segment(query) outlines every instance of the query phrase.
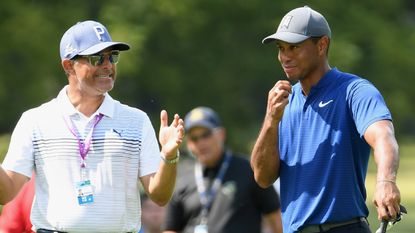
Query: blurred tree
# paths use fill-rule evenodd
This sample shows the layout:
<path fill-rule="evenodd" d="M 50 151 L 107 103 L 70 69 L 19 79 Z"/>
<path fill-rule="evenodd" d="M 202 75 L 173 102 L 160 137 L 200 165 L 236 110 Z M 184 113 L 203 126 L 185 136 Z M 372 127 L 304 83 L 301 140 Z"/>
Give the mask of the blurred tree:
<path fill-rule="evenodd" d="M 352 0 L 340 5 L 338 1 L 322 0 L 311 1 L 290 0 L 283 1 L 267 0 L 263 1 L 245 0 L 224 1 L 220 0 L 185 0 L 172 2 L 167 0 L 71 1 L 31 0 L 0 1 L 0 39 L 4 46 L 0 47 L 0 106 L 3 110 L 0 120 L 0 132 L 10 132 L 22 112 L 54 97 L 66 82 L 59 60 L 59 41 L 65 30 L 78 21 L 93 19 L 100 21 L 108 27 L 114 40 L 126 41 L 132 46 L 131 50 L 122 54 L 118 69 L 118 80 L 111 94 L 124 102 L 140 108 L 149 113 L 156 128 L 159 123 L 159 111 L 163 108 L 183 115 L 196 105 L 209 105 L 219 112 L 229 132 L 229 143 L 239 151 L 248 152 L 262 122 L 268 91 L 278 79 L 285 78 L 277 59 L 277 49 L 275 45 L 261 45 L 261 39 L 275 30 L 282 16 L 291 9 L 308 4 L 325 15 L 330 24 L 333 34 L 330 51 L 330 64 L 344 71 L 358 74 L 370 80 L 380 89 L 392 111 L 398 136 L 415 135 L 415 124 L 413 120 L 415 98 L 411 93 L 415 71 L 412 67 L 415 35 L 415 4 L 409 0 L 360 1 Z"/>

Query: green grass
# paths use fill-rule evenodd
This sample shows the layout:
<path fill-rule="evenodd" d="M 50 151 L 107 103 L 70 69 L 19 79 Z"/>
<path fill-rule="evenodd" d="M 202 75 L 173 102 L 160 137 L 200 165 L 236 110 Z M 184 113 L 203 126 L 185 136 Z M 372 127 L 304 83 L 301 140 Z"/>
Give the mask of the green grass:
<path fill-rule="evenodd" d="M 415 232 L 415 155 L 415 143 L 400 143 L 400 165 L 397 182 L 401 192 L 401 197 L 402 203 L 407 209 L 409 214 L 403 216 L 402 221 L 398 223 L 388 232 L 391 233 L 411 233 Z M 375 232 L 379 225 L 379 221 L 377 219 L 377 211 L 372 203 L 375 185 L 375 178 L 376 168 L 373 159 L 371 159 L 368 173 L 366 181 L 366 185 L 368 196 L 367 203 L 370 212 L 368 220 L 370 221 L 372 231 Z M 0 135 L 0 162 L 7 151 L 10 135 Z"/>

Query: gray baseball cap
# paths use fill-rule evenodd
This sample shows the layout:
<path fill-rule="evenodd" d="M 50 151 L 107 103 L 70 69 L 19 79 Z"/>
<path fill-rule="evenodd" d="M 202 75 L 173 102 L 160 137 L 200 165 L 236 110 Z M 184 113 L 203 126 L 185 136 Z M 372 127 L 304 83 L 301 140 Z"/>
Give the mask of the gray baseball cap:
<path fill-rule="evenodd" d="M 299 43 L 311 37 L 316 37 L 327 36 L 331 39 L 331 31 L 327 21 L 321 14 L 307 6 L 302 7 L 298 8 L 292 10 L 285 15 L 281 21 L 276 32 L 262 40 L 263 44 L 271 42 L 276 40 L 280 40 L 289 43 Z"/>

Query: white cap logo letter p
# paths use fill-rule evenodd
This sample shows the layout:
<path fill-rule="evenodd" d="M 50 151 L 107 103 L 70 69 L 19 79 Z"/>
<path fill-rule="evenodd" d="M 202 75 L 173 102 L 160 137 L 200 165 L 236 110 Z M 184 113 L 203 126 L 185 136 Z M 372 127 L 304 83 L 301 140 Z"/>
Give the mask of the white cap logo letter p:
<path fill-rule="evenodd" d="M 100 41 L 103 41 L 102 37 L 100 36 L 105 34 L 105 29 L 101 26 L 95 26 L 93 27 L 97 37 Z"/>

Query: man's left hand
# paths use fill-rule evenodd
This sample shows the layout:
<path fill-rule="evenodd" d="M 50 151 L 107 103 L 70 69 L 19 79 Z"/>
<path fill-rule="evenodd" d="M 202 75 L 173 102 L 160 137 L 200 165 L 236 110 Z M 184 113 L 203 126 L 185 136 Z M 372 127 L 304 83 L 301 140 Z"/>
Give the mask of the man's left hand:
<path fill-rule="evenodd" d="M 184 136 L 184 121 L 180 118 L 178 114 L 175 114 L 172 123 L 168 126 L 168 115 L 166 110 L 162 110 L 160 116 L 161 121 L 159 135 L 159 141 L 162 147 L 161 151 L 164 155 L 166 159 L 173 159 L 177 156 L 178 150 L 183 140 Z"/>

